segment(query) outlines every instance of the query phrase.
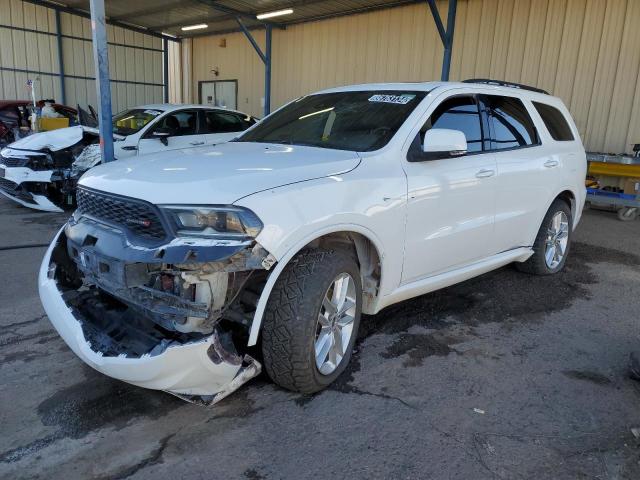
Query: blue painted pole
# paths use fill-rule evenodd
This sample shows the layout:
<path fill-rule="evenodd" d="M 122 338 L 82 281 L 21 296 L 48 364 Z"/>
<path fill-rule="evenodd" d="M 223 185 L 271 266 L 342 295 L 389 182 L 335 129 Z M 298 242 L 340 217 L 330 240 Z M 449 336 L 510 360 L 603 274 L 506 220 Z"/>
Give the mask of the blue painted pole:
<path fill-rule="evenodd" d="M 268 24 L 265 27 L 266 31 L 265 33 L 266 37 L 265 42 L 266 46 L 265 59 L 265 89 L 264 112 L 265 117 L 270 114 L 271 80 L 271 65 L 272 43 L 272 26 Z"/>
<path fill-rule="evenodd" d="M 455 24 L 457 4 L 457 0 L 449 0 L 446 34 L 446 42 L 444 42 L 444 50 L 441 80 L 445 81 L 449 80 L 450 69 L 452 53 L 453 40 L 455 28 Z"/>
<path fill-rule="evenodd" d="M 96 72 L 96 87 L 98 102 L 98 113 L 101 154 L 103 163 L 114 160 L 112 115 L 109 69 L 108 48 L 105 17 L 104 0 L 90 0 L 92 39 L 92 44 L 95 68 Z"/>
<path fill-rule="evenodd" d="M 64 105 L 66 102 L 66 94 L 65 81 L 64 64 L 61 27 L 60 10 L 55 8 L 55 22 L 56 26 L 57 48 L 59 68 L 60 92 L 60 97 L 59 102 Z"/>
<path fill-rule="evenodd" d="M 163 89 L 164 93 L 164 102 L 169 104 L 169 70 L 168 45 L 168 41 L 165 37 L 163 40 L 163 77 L 164 85 Z"/>

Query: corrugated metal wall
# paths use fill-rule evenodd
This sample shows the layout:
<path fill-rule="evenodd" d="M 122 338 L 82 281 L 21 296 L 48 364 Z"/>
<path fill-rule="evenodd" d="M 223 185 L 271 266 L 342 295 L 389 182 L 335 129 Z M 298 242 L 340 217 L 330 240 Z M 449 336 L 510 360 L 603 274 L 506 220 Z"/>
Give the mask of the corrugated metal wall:
<path fill-rule="evenodd" d="M 21 99 L 30 98 L 25 81 L 37 78 L 36 91 L 38 98 L 53 98 L 60 101 L 61 97 L 55 15 L 55 10 L 16 0 L 0 0 L 0 99 Z M 108 24 L 109 53 L 112 97 L 114 112 L 136 105 L 163 102 L 163 47 L 161 39 Z M 66 102 L 70 106 L 91 104 L 96 107 L 96 95 L 91 37 L 90 20 L 72 14 L 60 13 L 65 80 Z"/>
<path fill-rule="evenodd" d="M 613 152 L 630 151 L 631 143 L 640 141 L 640 0 L 459 0 L 451 73 L 452 80 L 476 77 L 488 77 L 539 86 L 562 98 L 571 110 L 588 150 Z M 381 81 L 422 81 L 439 79 L 443 50 L 427 5 L 420 4 L 292 26 L 283 31 L 274 29 L 273 56 L 272 102 L 274 108 L 295 97 L 322 88 L 353 83 Z M 239 79 L 239 108 L 256 115 L 261 115 L 260 99 L 263 95 L 263 65 L 242 34 L 194 38 L 192 70 L 193 101 L 197 101 L 197 81 L 214 79 L 211 71 L 215 66 L 220 72 L 218 79 Z M 442 16 L 446 19 L 446 1 L 438 3 Z M 263 32 L 253 32 L 262 46 L 264 37 Z M 220 47 L 220 38 L 226 38 L 226 48 Z"/>

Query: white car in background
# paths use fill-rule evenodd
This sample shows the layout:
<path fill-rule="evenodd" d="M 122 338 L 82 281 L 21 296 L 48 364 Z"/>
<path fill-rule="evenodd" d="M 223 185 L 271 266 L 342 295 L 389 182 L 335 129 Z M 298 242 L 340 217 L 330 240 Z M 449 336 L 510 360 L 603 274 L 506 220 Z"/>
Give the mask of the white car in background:
<path fill-rule="evenodd" d="M 99 135 L 98 129 L 82 125 L 34 134 L 15 142 L 0 151 L 0 193 L 22 205 L 39 210 L 59 212 L 75 205 L 75 188 L 78 178 L 87 170 L 101 162 L 98 143 Z M 113 116 L 114 146 L 114 157 L 118 160 L 130 157 L 186 148 L 209 146 L 228 141 L 255 123 L 257 119 L 238 111 L 199 105 L 154 104 L 136 107 Z"/>
<path fill-rule="evenodd" d="M 586 155 L 576 127 L 563 101 L 531 87 L 474 82 L 358 85 L 327 90 L 297 99 L 276 111 L 233 141 L 210 148 L 164 153 L 100 166 L 86 173 L 79 182 L 77 210 L 51 243 L 39 272 L 39 293 L 48 317 L 66 343 L 87 364 L 106 375 L 148 388 L 165 390 L 192 400 L 216 402 L 260 372 L 262 361 L 271 380 L 292 391 L 314 393 L 328 386 L 347 367 L 363 313 L 373 315 L 389 305 L 460 282 L 513 262 L 524 272 L 541 275 L 555 274 L 564 267 L 585 200 Z"/>

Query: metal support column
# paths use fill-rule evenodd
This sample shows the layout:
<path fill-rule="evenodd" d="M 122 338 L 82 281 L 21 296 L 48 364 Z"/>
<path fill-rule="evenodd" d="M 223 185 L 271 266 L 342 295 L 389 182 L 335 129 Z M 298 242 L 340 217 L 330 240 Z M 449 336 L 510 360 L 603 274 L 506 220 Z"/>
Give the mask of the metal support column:
<path fill-rule="evenodd" d="M 265 24 L 265 48 L 266 52 L 262 52 L 262 51 L 252 35 L 238 16 L 236 20 L 240 28 L 253 47 L 256 52 L 265 65 L 265 83 L 264 106 L 264 116 L 267 116 L 270 112 L 271 76 L 271 63 L 272 41 L 272 24 Z"/>
<path fill-rule="evenodd" d="M 101 154 L 103 163 L 114 160 L 112 114 L 108 50 L 105 17 L 104 0 L 90 0 L 92 39 L 92 44 L 96 76 L 96 87 L 98 102 L 98 113 Z"/>
<path fill-rule="evenodd" d="M 455 27 L 457 4 L 457 0 L 448 0 L 448 7 L 447 26 L 445 31 L 441 18 L 434 0 L 427 0 L 430 9 L 444 48 L 441 78 L 442 81 L 448 81 L 449 79 L 452 50 Z"/>
<path fill-rule="evenodd" d="M 271 83 L 271 66 L 272 44 L 272 25 L 266 25 L 266 40 L 265 65 L 265 83 L 264 92 L 265 96 L 264 105 L 264 114 L 265 118 L 270 112 Z"/>
<path fill-rule="evenodd" d="M 164 85 L 163 89 L 164 95 L 164 102 L 169 104 L 169 64 L 168 41 L 165 37 L 163 40 L 163 81 Z"/>
<path fill-rule="evenodd" d="M 59 68 L 60 92 L 60 96 L 59 103 L 66 104 L 66 92 L 65 83 L 64 62 L 62 41 L 61 20 L 60 10 L 55 9 L 55 20 L 56 30 L 57 48 Z"/>

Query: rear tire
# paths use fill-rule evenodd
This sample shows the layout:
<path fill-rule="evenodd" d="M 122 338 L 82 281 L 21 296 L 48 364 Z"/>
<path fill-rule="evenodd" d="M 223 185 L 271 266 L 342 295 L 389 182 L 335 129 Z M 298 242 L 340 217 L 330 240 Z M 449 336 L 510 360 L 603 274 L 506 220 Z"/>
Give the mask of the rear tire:
<path fill-rule="evenodd" d="M 516 263 L 516 267 L 521 271 L 537 275 L 548 275 L 557 273 L 563 269 L 570 249 L 573 226 L 573 221 L 570 207 L 564 200 L 556 199 L 551 205 L 544 218 L 533 245 L 534 254 L 526 261 L 521 263 Z"/>
<path fill-rule="evenodd" d="M 618 219 L 626 222 L 635 220 L 638 216 L 638 207 L 622 207 L 617 212 Z"/>
<path fill-rule="evenodd" d="M 358 331 L 362 301 L 362 287 L 358 266 L 353 256 L 346 251 L 314 249 L 302 251 L 286 266 L 274 286 L 265 310 L 262 332 L 262 352 L 266 372 L 275 383 L 289 390 L 309 394 L 322 390 L 334 381 L 344 370 L 349 362 Z M 343 289 L 344 295 L 342 305 L 340 300 Z M 326 362 L 319 358 L 323 358 L 326 350 Z"/>

